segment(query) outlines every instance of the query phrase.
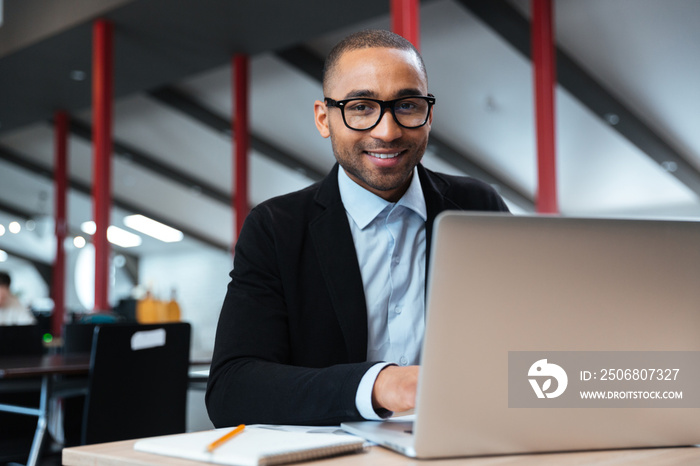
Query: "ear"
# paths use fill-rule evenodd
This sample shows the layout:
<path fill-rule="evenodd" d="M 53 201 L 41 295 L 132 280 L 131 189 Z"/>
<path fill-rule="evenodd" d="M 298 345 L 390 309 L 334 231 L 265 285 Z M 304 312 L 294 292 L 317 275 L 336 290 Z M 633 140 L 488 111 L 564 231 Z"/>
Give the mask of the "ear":
<path fill-rule="evenodd" d="M 435 110 L 436 106 L 434 105 L 433 105 L 430 111 L 429 117 L 427 122 L 426 125 L 427 125 L 429 130 L 431 129 L 432 125 L 433 117 Z"/>
<path fill-rule="evenodd" d="M 314 104 L 314 110 L 315 122 L 317 129 L 322 137 L 327 138 L 330 136 L 329 124 L 328 119 L 328 109 L 325 103 L 321 101 L 316 100 Z"/>

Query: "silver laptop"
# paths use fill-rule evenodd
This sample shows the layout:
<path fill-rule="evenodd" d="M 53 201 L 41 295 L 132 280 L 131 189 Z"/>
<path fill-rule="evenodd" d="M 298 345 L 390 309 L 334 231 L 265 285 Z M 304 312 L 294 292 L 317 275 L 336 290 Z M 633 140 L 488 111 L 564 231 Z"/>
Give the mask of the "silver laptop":
<path fill-rule="evenodd" d="M 342 424 L 344 430 L 413 457 L 430 458 L 601 449 L 693 445 L 700 441 L 700 222 L 529 217 L 445 212 L 435 222 L 428 289 L 427 321 L 414 422 L 354 422 Z"/>

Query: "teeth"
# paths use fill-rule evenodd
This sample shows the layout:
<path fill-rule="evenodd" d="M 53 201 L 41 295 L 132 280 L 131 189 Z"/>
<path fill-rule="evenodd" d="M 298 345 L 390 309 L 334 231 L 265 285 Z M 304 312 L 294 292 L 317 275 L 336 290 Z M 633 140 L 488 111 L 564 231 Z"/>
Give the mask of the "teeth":
<path fill-rule="evenodd" d="M 366 152 L 370 155 L 377 158 L 386 159 L 393 158 L 399 155 L 401 153 L 399 152 L 391 154 L 382 154 L 378 153 Z"/>

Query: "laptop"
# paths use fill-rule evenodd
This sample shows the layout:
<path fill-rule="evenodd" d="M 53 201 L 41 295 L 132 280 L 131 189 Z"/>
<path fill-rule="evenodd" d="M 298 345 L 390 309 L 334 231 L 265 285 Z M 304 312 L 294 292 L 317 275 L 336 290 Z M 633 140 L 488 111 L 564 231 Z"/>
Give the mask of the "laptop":
<path fill-rule="evenodd" d="M 14 325 L 12 326 L 0 326 L 0 356 L 29 356 L 40 355 L 44 352 L 43 339 L 44 330 L 38 325 Z"/>
<path fill-rule="evenodd" d="M 696 445 L 700 443 L 700 222 L 566 218 L 444 212 L 436 220 L 431 251 L 427 300 L 427 318 L 414 422 L 400 420 L 342 423 L 342 429 L 415 458 L 436 458 L 602 449 Z"/>

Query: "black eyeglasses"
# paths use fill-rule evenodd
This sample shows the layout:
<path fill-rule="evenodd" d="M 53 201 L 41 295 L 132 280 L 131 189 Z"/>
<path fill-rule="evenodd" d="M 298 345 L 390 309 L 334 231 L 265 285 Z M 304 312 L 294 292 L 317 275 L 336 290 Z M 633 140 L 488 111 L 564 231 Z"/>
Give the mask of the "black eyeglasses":
<path fill-rule="evenodd" d="M 328 106 L 339 108 L 346 126 L 353 130 L 362 131 L 371 129 L 378 125 L 386 109 L 390 109 L 395 121 L 399 126 L 409 129 L 421 127 L 427 123 L 431 108 L 436 102 L 435 97 L 429 94 L 429 96 L 409 96 L 388 101 L 366 98 L 356 98 L 336 101 L 325 96 L 325 101 Z"/>

